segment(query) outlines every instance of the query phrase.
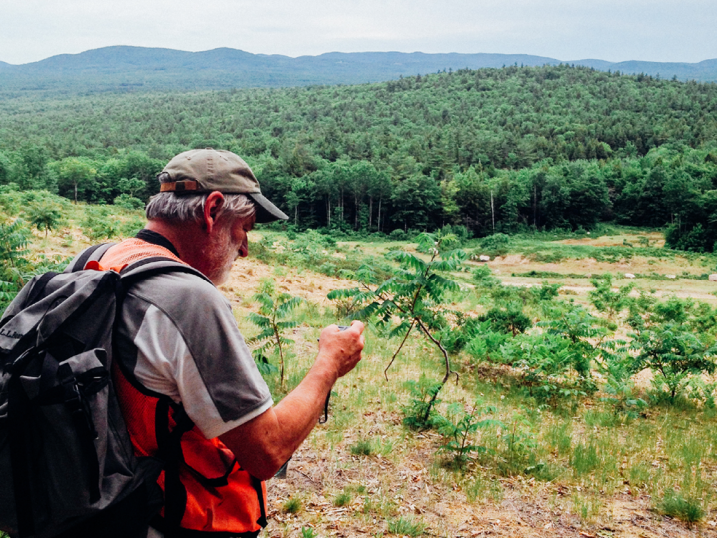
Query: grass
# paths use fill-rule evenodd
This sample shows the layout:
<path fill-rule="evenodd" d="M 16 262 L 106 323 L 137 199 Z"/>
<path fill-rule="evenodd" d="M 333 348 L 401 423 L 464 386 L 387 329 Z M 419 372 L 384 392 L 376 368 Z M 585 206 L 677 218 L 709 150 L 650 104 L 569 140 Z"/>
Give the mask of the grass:
<path fill-rule="evenodd" d="M 342 527 L 364 529 L 372 536 L 386 531 L 399 536 L 455 536 L 459 527 L 474 516 L 477 527 L 491 524 L 474 505 L 487 505 L 493 517 L 512 522 L 512 512 L 500 504 L 506 498 L 533 506 L 549 506 L 573 518 L 569 525 L 608 525 L 614 503 L 626 501 L 620 495 L 629 489 L 631 509 L 660 526 L 659 513 L 689 524 L 714 518 L 717 511 L 717 415 L 701 403 L 679 407 L 653 405 L 626 421 L 604 402 L 604 392 L 546 404 L 523 388 L 524 372 L 520 368 L 478 361 L 461 350 L 450 357 L 461 381 L 452 380 L 443 388 L 437 411 L 445 414 L 451 403 L 480 401 L 497 409 L 491 416 L 502 424 L 477 430 L 470 442 L 487 450 L 471 453 L 471 460 L 460 469 L 441 468 L 438 450 L 443 438 L 432 430 L 408 431 L 402 424 L 402 409 L 410 405 L 411 396 L 404 382 L 440 379 L 441 357 L 423 336 L 410 336 L 385 381 L 382 373 L 401 337 L 389 338 L 381 328 L 367 323 L 365 357 L 357 369 L 334 386 L 328 423 L 315 429 L 291 465 L 306 475 L 285 489 L 275 481 L 269 481 L 270 511 L 294 523 L 270 523 L 271 536 L 329 536 L 338 516 Z M 522 283 L 531 277 L 507 277 L 512 272 L 544 271 L 543 277 L 574 288 L 573 300 L 586 305 L 590 282 L 574 274 L 626 273 L 625 262 L 639 267 L 638 273 L 702 275 L 717 265 L 713 256 L 693 256 L 647 248 L 622 247 L 622 240 L 635 243 L 640 231 L 619 228 L 617 235 L 599 239 L 617 245 L 564 244 L 568 241 L 598 241 L 574 236 L 522 236 L 510 241 L 509 253 L 525 256 L 516 263 L 490 262 L 495 276 L 510 283 Z M 272 269 L 256 258 L 238 261 L 231 280 L 221 289 L 231 301 L 242 333 L 249 338 L 255 330 L 244 318 L 257 307 L 250 300 L 262 275 L 272 274 L 278 286 L 307 299 L 296 315 L 301 324 L 292 335 L 294 357 L 287 364 L 287 391 L 299 383 L 314 361 L 320 327 L 340 321 L 335 305 L 324 298 L 328 290 L 350 284 L 301 266 L 277 263 Z M 73 220 L 82 221 L 82 208 L 71 208 L 66 230 L 50 234 L 46 243 L 37 234 L 35 254 L 71 254 L 90 243 Z M 493 300 L 490 291 L 475 289 L 470 273 L 461 273 L 464 289 L 453 294 L 448 307 L 476 317 L 486 312 Z M 701 297 L 714 290 L 714 283 L 682 279 L 659 282 L 660 288 Z M 364 253 L 339 242 L 338 247 L 354 261 L 376 260 L 390 243 L 373 242 L 363 247 Z M 523 306 L 532 321 L 544 318 L 545 310 L 520 288 L 504 291 Z M 274 376 L 266 379 L 276 402 L 285 395 Z M 650 381 L 636 381 L 635 394 L 646 399 Z M 438 503 L 452 508 L 438 516 L 433 512 Z M 548 264 L 536 261 L 550 256 L 561 261 Z M 262 232 L 253 232 L 249 243 L 258 241 Z M 656 283 L 641 279 L 637 286 L 652 286 Z M 518 526 L 505 533 L 520 536 Z M 407 516 L 419 509 L 421 518 Z"/>
<path fill-rule="evenodd" d="M 354 444 L 350 447 L 350 453 L 355 456 L 369 456 L 373 454 L 374 450 L 373 443 L 369 440 L 365 439 L 361 439 Z"/>
<path fill-rule="evenodd" d="M 556 423 L 549 426 L 546 434 L 545 439 L 551 449 L 555 450 L 558 454 L 563 455 L 570 453 L 572 446 L 572 431 L 571 422 L 567 421 L 562 423 Z"/>
<path fill-rule="evenodd" d="M 337 507 L 342 507 L 347 505 L 351 502 L 353 497 L 350 492 L 344 491 L 336 496 L 333 501 L 333 505 Z"/>
<path fill-rule="evenodd" d="M 396 519 L 392 519 L 388 521 L 388 532 L 401 536 L 407 536 L 414 537 L 421 536 L 425 530 L 425 524 L 410 517 L 403 517 L 403 516 Z"/>
<path fill-rule="evenodd" d="M 283 503 L 282 508 L 285 513 L 292 514 L 296 514 L 300 512 L 303 508 L 303 504 L 301 500 L 297 497 L 290 497 Z"/>
<path fill-rule="evenodd" d="M 683 496 L 683 494 L 670 489 L 667 489 L 656 507 L 658 511 L 668 516 L 677 518 L 688 523 L 695 523 L 703 519 L 705 515 L 705 510 L 703 509 L 699 500 L 692 498 Z"/>

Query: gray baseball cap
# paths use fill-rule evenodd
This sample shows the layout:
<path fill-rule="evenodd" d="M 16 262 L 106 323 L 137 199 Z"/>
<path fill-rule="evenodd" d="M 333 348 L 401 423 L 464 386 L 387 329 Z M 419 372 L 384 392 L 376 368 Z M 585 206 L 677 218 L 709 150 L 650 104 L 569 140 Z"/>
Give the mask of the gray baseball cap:
<path fill-rule="evenodd" d="M 178 194 L 197 194 L 218 191 L 224 194 L 244 194 L 250 197 L 255 204 L 256 210 L 256 222 L 265 223 L 280 220 L 288 220 L 288 216 L 261 194 L 259 183 L 248 164 L 237 155 L 229 151 L 208 148 L 186 151 L 171 159 L 158 176 L 161 192 L 174 192 Z"/>

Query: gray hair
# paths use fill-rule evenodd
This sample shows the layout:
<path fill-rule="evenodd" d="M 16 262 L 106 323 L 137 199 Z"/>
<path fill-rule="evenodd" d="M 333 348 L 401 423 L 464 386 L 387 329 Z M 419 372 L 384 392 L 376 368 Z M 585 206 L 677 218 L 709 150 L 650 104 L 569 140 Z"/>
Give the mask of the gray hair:
<path fill-rule="evenodd" d="M 205 204 L 208 194 L 186 194 L 178 195 L 173 192 L 164 192 L 151 197 L 145 209 L 147 220 L 162 219 L 183 222 L 196 222 L 202 219 Z M 243 194 L 224 194 L 224 201 L 217 214 L 217 218 L 228 212 L 232 214 L 237 218 L 246 219 L 255 214 L 255 204 L 249 197 Z"/>

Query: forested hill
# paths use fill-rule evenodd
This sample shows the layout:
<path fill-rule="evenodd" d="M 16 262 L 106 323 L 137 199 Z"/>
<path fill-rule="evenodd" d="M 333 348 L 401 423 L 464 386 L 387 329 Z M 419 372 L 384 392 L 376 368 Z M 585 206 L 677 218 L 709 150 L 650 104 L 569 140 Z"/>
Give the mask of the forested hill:
<path fill-rule="evenodd" d="M 76 185 L 81 200 L 113 202 L 117 196 L 145 198 L 156 190 L 154 176 L 172 155 L 187 149 L 207 146 L 230 149 L 245 157 L 256 170 L 265 191 L 290 215 L 297 227 L 334 227 L 389 232 L 396 229 L 430 229 L 446 224 L 463 224 L 479 235 L 533 228 L 588 228 L 605 219 L 636 225 L 660 226 L 672 223 L 671 245 L 712 250 L 717 228 L 717 84 L 679 82 L 643 76 L 628 76 L 563 65 L 537 68 L 511 67 L 407 77 L 391 82 L 353 86 L 237 90 L 216 92 L 101 95 L 38 101 L 22 98 L 0 101 L 0 183 L 15 183 L 21 188 L 46 187 L 72 197 Z"/>
<path fill-rule="evenodd" d="M 0 93 L 34 92 L 55 94 L 59 92 L 81 93 L 110 91 L 219 89 L 237 87 L 281 87 L 320 84 L 353 84 L 382 81 L 446 70 L 492 68 L 511 65 L 538 66 L 564 63 L 635 74 L 641 73 L 664 78 L 676 77 L 680 80 L 717 81 L 717 60 L 707 60 L 696 64 L 643 62 L 635 61 L 612 63 L 601 60 L 580 60 L 564 62 L 553 58 L 520 54 L 438 54 L 386 52 L 354 53 L 332 53 L 294 58 L 278 55 L 253 54 L 236 49 L 222 48 L 197 53 L 168 49 L 117 46 L 92 50 L 77 54 L 63 54 L 37 62 L 14 66 L 0 62 Z"/>

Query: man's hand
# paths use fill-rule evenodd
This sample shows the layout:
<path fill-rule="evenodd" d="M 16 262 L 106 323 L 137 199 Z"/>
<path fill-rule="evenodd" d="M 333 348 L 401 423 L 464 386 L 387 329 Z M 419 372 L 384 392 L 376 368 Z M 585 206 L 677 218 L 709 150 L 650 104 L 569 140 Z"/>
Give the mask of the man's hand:
<path fill-rule="evenodd" d="M 327 395 L 337 378 L 349 373 L 361 359 L 361 353 L 364 346 L 363 324 L 355 320 L 350 327 L 342 331 L 335 325 L 329 326 L 322 331 L 319 342 L 319 353 L 313 366 L 301 383 L 277 405 L 251 420 L 220 436 L 222 441 L 232 450 L 241 466 L 254 476 L 261 479 L 269 479 L 287 461 L 316 424 L 323 410 Z"/>
<path fill-rule="evenodd" d="M 319 341 L 319 352 L 316 362 L 325 361 L 329 364 L 333 363 L 337 373 L 338 377 L 342 377 L 352 370 L 358 363 L 361 359 L 361 355 L 364 345 L 364 324 L 359 321 L 354 320 L 349 328 L 343 331 L 339 330 L 338 325 L 331 325 L 322 330 Z"/>

